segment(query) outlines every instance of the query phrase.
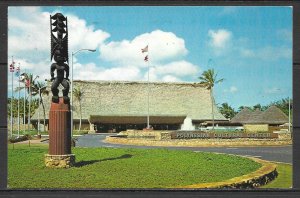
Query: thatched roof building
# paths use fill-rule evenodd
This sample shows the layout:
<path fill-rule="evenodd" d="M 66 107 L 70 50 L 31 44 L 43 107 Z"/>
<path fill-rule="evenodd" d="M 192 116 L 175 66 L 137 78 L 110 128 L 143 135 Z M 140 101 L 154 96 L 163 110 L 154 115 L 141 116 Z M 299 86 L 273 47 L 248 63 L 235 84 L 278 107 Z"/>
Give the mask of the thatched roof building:
<path fill-rule="evenodd" d="M 74 81 L 74 88 L 79 86 L 83 93 L 82 101 L 82 117 L 84 122 L 95 124 L 141 124 L 146 123 L 146 119 L 148 110 L 147 104 L 148 86 L 148 82 L 113 81 Z M 194 124 L 203 122 L 212 119 L 211 109 L 211 99 L 209 91 L 204 87 L 198 83 L 177 83 L 155 82 L 149 82 L 149 106 L 150 124 L 182 124 L 185 118 L 190 118 Z M 73 96 L 73 116 L 76 122 L 80 119 L 79 107 L 79 103 Z M 50 107 L 50 103 L 52 95 L 51 91 L 49 96 L 43 96 L 46 110 L 46 119 L 48 119 L 48 114 Z M 227 120 L 218 110 L 215 105 L 214 112 L 215 120 Z M 40 118 L 42 118 L 42 107 L 39 107 L 32 119 L 37 120 L 37 112 L 40 111 Z M 50 84 L 47 89 L 50 91 Z"/>
<path fill-rule="evenodd" d="M 278 124 L 283 124 L 289 122 L 288 117 L 287 115 L 283 113 L 280 109 L 275 106 L 271 106 L 265 111 L 255 118 L 254 118 L 252 123 L 259 124 Z"/>
<path fill-rule="evenodd" d="M 263 112 L 258 109 L 254 111 L 252 111 L 247 108 L 244 109 L 231 119 L 230 123 L 250 124 L 263 124 L 276 125 L 283 124 L 288 122 L 288 118 L 280 109 L 275 106 L 272 106 Z"/>
<path fill-rule="evenodd" d="M 243 109 L 230 120 L 231 123 L 239 123 L 241 124 L 246 122 L 250 120 L 252 112 L 250 109 L 246 108 Z"/>

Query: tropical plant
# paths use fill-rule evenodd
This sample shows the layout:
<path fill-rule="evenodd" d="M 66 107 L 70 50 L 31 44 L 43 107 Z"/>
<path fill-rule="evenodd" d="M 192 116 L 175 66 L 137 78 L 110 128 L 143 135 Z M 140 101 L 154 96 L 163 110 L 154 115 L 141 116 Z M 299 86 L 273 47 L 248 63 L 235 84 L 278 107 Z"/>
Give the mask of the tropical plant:
<path fill-rule="evenodd" d="M 257 109 L 261 111 L 265 111 L 269 106 L 270 105 L 262 106 L 261 104 L 257 104 L 253 106 L 253 110 L 256 110 Z"/>
<path fill-rule="evenodd" d="M 235 108 L 233 108 L 227 103 L 222 103 L 222 104 L 219 108 L 221 114 L 224 115 L 225 118 L 230 119 L 234 117 L 237 113 L 234 109 Z"/>
<path fill-rule="evenodd" d="M 80 88 L 79 86 L 78 88 L 74 88 L 73 93 L 74 96 L 77 101 L 78 101 L 79 105 L 80 120 L 79 123 L 79 132 L 81 129 L 82 113 L 82 103 L 81 105 L 83 94 L 84 94 Z"/>
<path fill-rule="evenodd" d="M 270 107 L 272 105 L 274 105 L 280 109 L 288 116 L 289 112 L 289 99 L 290 101 L 290 105 L 292 110 L 292 100 L 291 100 L 288 98 L 284 98 L 275 102 L 270 103 Z"/>
<path fill-rule="evenodd" d="M 49 91 L 46 89 L 47 87 L 45 83 L 43 82 L 37 81 L 37 82 L 33 84 L 33 95 L 39 94 L 39 98 L 42 105 L 43 111 L 43 120 L 44 128 L 45 130 L 46 121 L 46 117 L 45 108 L 43 100 L 42 95 L 49 95 Z"/>
<path fill-rule="evenodd" d="M 28 109 L 30 116 L 28 119 L 32 116 L 39 105 L 39 99 L 33 99 L 30 97 L 38 95 L 38 84 L 40 84 L 35 81 L 39 76 L 38 75 L 34 77 L 33 74 L 29 73 L 24 73 L 19 76 L 21 82 L 27 86 L 22 86 L 15 88 L 15 92 L 17 92 L 24 89 L 28 93 L 29 101 L 29 109 Z M 45 118 L 45 113 L 44 112 L 44 116 Z M 45 123 L 45 119 L 44 120 L 44 125 Z M 27 83 L 28 82 L 30 83 Z"/>
<path fill-rule="evenodd" d="M 11 115 L 11 100 L 13 104 L 13 117 L 16 118 L 18 117 L 18 99 L 16 98 L 15 97 L 12 101 L 11 98 L 8 98 L 7 102 L 8 102 L 7 110 L 8 116 L 9 118 Z M 30 114 L 32 117 L 35 112 L 36 108 L 38 108 L 38 99 L 32 99 L 30 106 L 31 110 Z M 20 100 L 20 117 L 23 117 L 24 115 L 24 97 L 21 97 Z M 25 118 L 28 119 L 29 107 L 29 103 L 27 98 L 25 101 Z"/>
<path fill-rule="evenodd" d="M 213 89 L 215 85 L 223 81 L 225 79 L 217 79 L 217 74 L 215 74 L 214 69 L 208 69 L 208 70 L 203 72 L 201 76 L 199 77 L 200 81 L 200 85 L 201 84 L 207 88 L 210 92 L 211 99 L 212 115 L 212 128 L 214 132 L 214 104 Z"/>

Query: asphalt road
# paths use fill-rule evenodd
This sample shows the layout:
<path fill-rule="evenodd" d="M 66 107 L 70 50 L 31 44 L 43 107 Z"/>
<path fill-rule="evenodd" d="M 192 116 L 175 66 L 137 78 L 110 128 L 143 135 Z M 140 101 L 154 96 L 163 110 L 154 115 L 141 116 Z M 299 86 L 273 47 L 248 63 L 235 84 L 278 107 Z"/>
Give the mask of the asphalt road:
<path fill-rule="evenodd" d="M 147 146 L 142 146 L 126 145 L 106 143 L 103 141 L 107 135 L 116 135 L 114 134 L 97 134 L 93 135 L 86 135 L 77 137 L 78 139 L 77 144 L 76 142 L 76 147 L 101 147 L 124 148 L 139 148 L 143 149 L 164 148 L 180 150 L 191 150 L 195 152 L 199 152 L 201 151 L 208 152 L 212 152 L 232 154 L 239 155 L 256 157 L 264 160 L 280 162 L 287 163 L 292 163 L 292 145 L 287 146 L 257 147 L 169 147 Z"/>

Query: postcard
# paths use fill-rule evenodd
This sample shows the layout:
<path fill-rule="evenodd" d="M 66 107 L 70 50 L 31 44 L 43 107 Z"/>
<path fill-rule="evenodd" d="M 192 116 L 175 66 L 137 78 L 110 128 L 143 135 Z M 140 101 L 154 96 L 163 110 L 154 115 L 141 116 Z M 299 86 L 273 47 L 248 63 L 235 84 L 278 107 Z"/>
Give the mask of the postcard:
<path fill-rule="evenodd" d="M 8 6 L 8 13 L 8 150 L 8 189 L 205 189 L 210 188 L 227 189 L 292 188 L 293 97 L 292 92 L 292 20 L 293 8 L 288 6 L 39 6 Z"/>

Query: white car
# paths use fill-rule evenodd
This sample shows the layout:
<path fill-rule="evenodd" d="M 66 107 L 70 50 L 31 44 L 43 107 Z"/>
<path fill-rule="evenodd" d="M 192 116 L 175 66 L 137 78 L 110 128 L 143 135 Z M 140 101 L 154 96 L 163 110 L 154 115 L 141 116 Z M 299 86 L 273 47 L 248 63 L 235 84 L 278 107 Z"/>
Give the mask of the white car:
<path fill-rule="evenodd" d="M 215 125 L 214 130 L 223 131 L 242 131 L 245 129 L 241 126 L 236 126 L 238 127 L 234 126 L 216 126 Z M 209 131 L 213 129 L 213 127 L 211 126 L 207 126 L 209 127 L 201 128 L 200 129 L 200 130 Z"/>

